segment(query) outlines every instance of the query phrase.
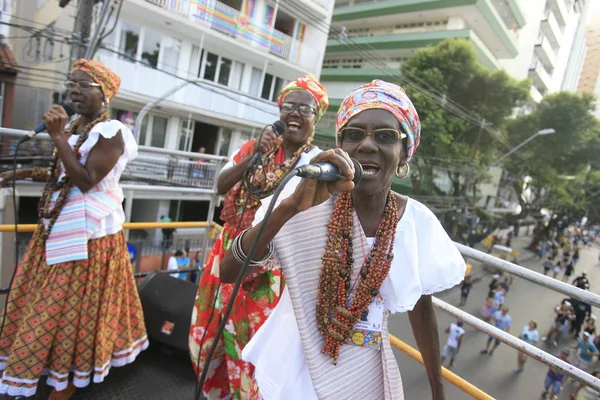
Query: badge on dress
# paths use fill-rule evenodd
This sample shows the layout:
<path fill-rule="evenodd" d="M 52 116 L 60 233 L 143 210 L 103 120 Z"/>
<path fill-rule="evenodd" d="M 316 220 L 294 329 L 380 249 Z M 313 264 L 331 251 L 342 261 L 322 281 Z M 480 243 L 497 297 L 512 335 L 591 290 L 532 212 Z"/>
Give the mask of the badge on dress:
<path fill-rule="evenodd" d="M 359 320 L 354 327 L 353 332 L 348 341 L 348 343 L 358 346 L 363 346 L 374 349 L 380 350 L 382 339 L 382 328 L 385 309 L 385 299 L 379 294 L 369 306 L 368 309 L 363 312 Z"/>

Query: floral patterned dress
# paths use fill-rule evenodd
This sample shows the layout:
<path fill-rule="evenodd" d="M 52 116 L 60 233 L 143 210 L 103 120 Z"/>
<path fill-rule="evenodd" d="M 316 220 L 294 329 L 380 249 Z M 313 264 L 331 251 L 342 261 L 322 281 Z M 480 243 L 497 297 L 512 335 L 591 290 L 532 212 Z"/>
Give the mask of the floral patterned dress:
<path fill-rule="evenodd" d="M 253 366 L 243 361 L 241 355 L 243 348 L 264 322 L 278 302 L 284 286 L 284 281 L 280 268 L 273 268 L 272 262 L 254 270 L 245 278 L 241 289 L 237 296 L 224 332 L 210 366 L 204 388 L 204 392 L 208 399 L 247 399 L 250 392 L 250 385 L 253 374 Z M 241 183 L 237 183 L 227 194 L 221 216 L 225 223 L 224 229 L 217 239 L 208 257 L 200 283 L 193 311 L 189 343 L 191 356 L 196 373 L 200 375 L 208 353 L 213 343 L 224 311 L 229 301 L 234 284 L 223 284 L 219 286 L 219 265 L 235 237 L 243 230 L 251 226 L 258 206 L 246 207 L 243 212 L 239 200 Z M 289 166 L 282 145 L 274 155 L 274 164 L 281 167 L 268 172 L 279 178 Z M 254 141 L 249 141 L 233 156 L 233 166 L 252 153 Z"/>

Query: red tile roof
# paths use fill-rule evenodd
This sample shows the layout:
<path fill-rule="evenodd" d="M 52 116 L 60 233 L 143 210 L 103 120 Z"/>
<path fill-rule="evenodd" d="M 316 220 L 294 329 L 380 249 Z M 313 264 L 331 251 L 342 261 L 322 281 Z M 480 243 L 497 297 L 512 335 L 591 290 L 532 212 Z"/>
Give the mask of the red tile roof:
<path fill-rule="evenodd" d="M 0 71 L 2 72 L 15 74 L 19 72 L 19 68 L 18 68 L 16 60 L 12 51 L 7 44 L 0 43 Z"/>

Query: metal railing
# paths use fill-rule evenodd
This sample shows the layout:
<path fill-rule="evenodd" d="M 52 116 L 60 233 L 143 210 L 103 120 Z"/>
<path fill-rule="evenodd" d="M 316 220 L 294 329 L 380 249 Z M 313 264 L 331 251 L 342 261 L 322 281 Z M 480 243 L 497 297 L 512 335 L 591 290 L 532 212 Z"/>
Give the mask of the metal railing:
<path fill-rule="evenodd" d="M 433 297 L 433 304 L 436 308 L 497 339 L 511 347 L 528 355 L 550 367 L 554 368 L 595 389 L 600 391 L 600 380 L 587 373 L 516 337 L 476 317 L 437 298 Z M 501 259 L 461 244 L 455 243 L 459 251 L 465 256 L 478 261 L 485 265 L 519 277 L 533 283 L 582 301 L 595 307 L 600 307 L 600 296 Z M 154 222 L 150 223 L 124 223 L 124 229 L 196 228 L 203 228 L 208 229 L 208 236 L 211 240 L 205 242 L 204 253 L 208 250 L 217 233 L 221 231 L 222 227 L 215 223 L 199 222 L 177 222 L 165 223 Z M 475 399 L 487 400 L 493 398 L 455 374 L 443 368 L 442 372 L 445 379 Z M 390 334 L 391 344 L 410 357 L 422 363 L 422 359 L 418 351 Z M 17 227 L 18 232 L 33 232 L 37 225 L 33 224 L 24 224 Z M 14 232 L 14 225 L 0 225 L 0 232 Z M 188 272 L 199 271 L 199 267 L 182 270 L 176 272 Z M 140 277 L 146 274 L 136 271 Z M 7 289 L 0 289 L 0 293 L 5 293 Z"/>
<path fill-rule="evenodd" d="M 226 157 L 158 148 L 147 146 L 139 146 L 139 154 L 137 158 L 128 163 L 122 175 L 121 182 L 140 183 L 157 186 L 169 186 L 209 190 L 216 190 L 216 177 L 225 164 Z M 28 168 L 48 166 L 51 159 L 53 147 L 48 134 L 40 134 L 33 140 L 22 145 L 17 160 L 20 168 Z M 0 170 L 11 169 L 13 164 L 13 154 L 17 142 L 28 132 L 24 130 L 0 128 L 0 135 L 6 136 L 0 144 Z"/>

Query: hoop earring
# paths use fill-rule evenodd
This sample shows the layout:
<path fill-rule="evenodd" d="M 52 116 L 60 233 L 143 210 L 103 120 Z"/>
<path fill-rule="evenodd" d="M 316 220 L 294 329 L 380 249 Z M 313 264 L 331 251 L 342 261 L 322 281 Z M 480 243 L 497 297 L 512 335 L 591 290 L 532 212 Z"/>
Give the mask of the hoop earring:
<path fill-rule="evenodd" d="M 400 165 L 397 169 L 395 175 L 400 179 L 404 179 L 408 177 L 410 173 L 410 165 L 407 163 L 400 167 Z"/>
<path fill-rule="evenodd" d="M 106 99 L 102 102 L 102 106 L 106 108 L 108 108 L 110 104 L 110 101 L 107 99 Z"/>

